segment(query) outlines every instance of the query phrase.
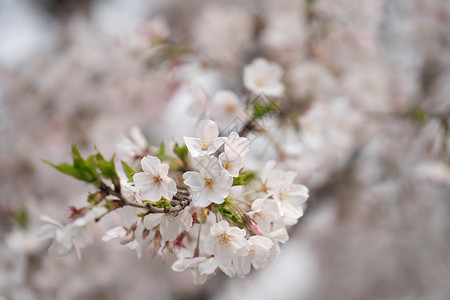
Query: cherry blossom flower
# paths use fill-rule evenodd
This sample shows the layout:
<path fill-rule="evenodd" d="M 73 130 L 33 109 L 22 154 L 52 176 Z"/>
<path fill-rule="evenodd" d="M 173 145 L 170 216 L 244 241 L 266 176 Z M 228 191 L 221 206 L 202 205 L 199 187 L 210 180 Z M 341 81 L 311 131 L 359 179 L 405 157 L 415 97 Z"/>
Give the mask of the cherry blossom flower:
<path fill-rule="evenodd" d="M 285 225 L 279 212 L 278 205 L 276 200 L 265 197 L 266 198 L 256 199 L 252 204 L 252 210 L 248 213 L 258 224 L 258 229 L 267 237 L 271 238 L 274 242 L 279 243 L 277 242 L 285 243 L 289 238 Z"/>
<path fill-rule="evenodd" d="M 134 164 L 135 161 L 141 158 L 150 153 L 151 150 L 144 135 L 143 134 L 139 127 L 133 126 L 130 130 L 130 135 L 131 139 L 125 137 L 121 142 L 116 145 L 116 150 L 118 157 L 127 162 Z"/>
<path fill-rule="evenodd" d="M 184 140 L 189 151 L 193 157 L 197 157 L 203 155 L 211 154 L 215 153 L 218 149 L 224 142 L 226 138 L 218 137 L 219 133 L 217 124 L 214 121 L 207 119 L 201 121 L 198 125 L 197 129 L 196 138 L 190 137 L 183 137 Z"/>
<path fill-rule="evenodd" d="M 187 210 L 183 210 L 182 212 L 176 215 L 169 213 L 156 213 L 150 214 L 145 217 L 143 222 L 146 228 L 149 230 L 160 224 L 159 229 L 162 237 L 162 241 L 171 241 L 175 240 L 178 235 L 183 231 L 188 231 L 191 229 L 193 220 L 191 214 Z"/>
<path fill-rule="evenodd" d="M 206 112 L 208 117 L 216 121 L 221 129 L 223 129 L 237 119 L 242 122 L 246 122 L 249 118 L 249 115 L 245 111 L 245 106 L 241 102 L 238 97 L 235 93 L 229 90 L 221 90 L 216 93 L 209 104 Z"/>
<path fill-rule="evenodd" d="M 166 20 L 161 16 L 155 16 L 148 22 L 137 31 L 146 38 L 152 43 L 158 43 L 163 42 L 167 40 L 170 34 L 170 30 Z"/>
<path fill-rule="evenodd" d="M 240 137 L 236 132 L 232 132 L 225 141 L 224 152 L 219 155 L 219 159 L 221 166 L 229 172 L 231 176 L 235 177 L 239 175 L 240 168 L 243 168 L 247 155 L 249 151 L 249 140 L 244 137 Z"/>
<path fill-rule="evenodd" d="M 248 241 L 245 239 L 246 231 L 237 227 L 230 227 L 227 221 L 223 220 L 218 223 L 213 224 L 210 229 L 210 233 L 205 240 L 205 252 L 212 255 L 216 258 L 219 266 L 227 267 L 231 265 L 234 257 L 237 256 L 248 255 Z"/>
<path fill-rule="evenodd" d="M 275 63 L 271 63 L 264 58 L 256 58 L 252 63 L 244 68 L 244 84 L 246 88 L 255 94 L 263 94 L 267 96 L 279 97 L 284 94 L 284 87 L 281 81 L 282 73 L 283 72 L 280 66 Z"/>
<path fill-rule="evenodd" d="M 187 269 L 191 271 L 194 277 L 194 284 L 202 284 L 206 282 L 208 275 L 212 274 L 218 267 L 216 259 L 213 257 L 196 257 L 194 258 L 185 258 L 179 259 L 172 264 L 172 270 L 178 272 L 182 272 Z"/>
<path fill-rule="evenodd" d="M 167 176 L 169 168 L 168 164 L 162 164 L 159 158 L 152 156 L 146 156 L 141 160 L 141 164 L 143 171 L 138 173 L 134 174 L 133 178 L 135 185 L 141 192 L 142 198 L 153 201 L 158 201 L 163 197 L 169 200 L 177 193 L 177 189 L 175 181 L 171 178 Z"/>
<path fill-rule="evenodd" d="M 298 174 L 294 172 L 286 172 L 279 170 L 274 170 L 267 183 L 267 187 L 269 188 L 269 194 L 271 194 L 276 201 L 284 223 L 287 225 L 295 225 L 300 217 L 303 216 L 303 204 L 308 200 L 308 189 L 303 185 L 293 183 L 294 179 Z"/>
<path fill-rule="evenodd" d="M 41 216 L 41 220 L 47 223 L 40 228 L 37 234 L 40 239 L 45 239 L 52 238 L 54 239 L 49 249 L 49 253 L 54 256 L 64 256 L 74 247 L 76 250 L 78 258 L 81 259 L 81 254 L 80 249 L 85 247 L 93 242 L 93 233 L 92 228 L 88 226 L 89 222 L 107 212 L 106 207 L 95 207 L 95 208 L 86 213 L 86 215 L 75 220 L 75 221 L 64 226 L 59 222 L 48 216 Z"/>
<path fill-rule="evenodd" d="M 126 245 L 130 250 L 136 250 L 136 251 L 138 258 L 140 258 L 142 253 L 141 247 L 139 243 L 135 240 L 134 235 L 134 230 L 128 230 L 122 226 L 118 226 L 109 230 L 103 235 L 102 240 L 102 241 L 106 242 L 116 238 L 120 238 L 120 242 L 122 245 Z"/>
<path fill-rule="evenodd" d="M 43 222 L 47 223 L 40 228 L 37 234 L 40 239 L 44 239 L 53 238 L 53 241 L 48 251 L 51 255 L 56 256 L 62 256 L 67 254 L 71 250 L 73 246 L 72 242 L 71 235 L 68 229 L 64 227 L 61 223 L 54 219 L 48 216 L 44 216 L 39 217 Z"/>
<path fill-rule="evenodd" d="M 262 236 L 253 236 L 248 239 L 249 248 L 248 246 L 248 254 L 244 256 L 234 256 L 233 261 L 233 266 L 236 272 L 238 277 L 243 277 L 250 272 L 251 264 L 257 270 L 264 267 L 267 263 L 271 254 L 270 249 L 272 248 L 273 244 L 270 238 Z"/>
<path fill-rule="evenodd" d="M 203 156 L 197 159 L 197 163 L 199 166 L 200 172 L 192 171 L 185 172 L 183 175 L 184 183 L 190 187 L 192 191 L 192 200 L 194 205 L 200 207 L 205 207 L 212 203 L 222 204 L 229 193 L 228 189 L 232 186 L 233 179 L 225 169 L 223 169 L 219 163 L 218 159 L 212 156 Z"/>
<path fill-rule="evenodd" d="M 120 184 L 121 186 L 121 190 L 122 194 L 127 200 L 131 202 L 142 203 L 141 193 L 139 189 L 129 183 L 125 180 L 121 180 Z"/>

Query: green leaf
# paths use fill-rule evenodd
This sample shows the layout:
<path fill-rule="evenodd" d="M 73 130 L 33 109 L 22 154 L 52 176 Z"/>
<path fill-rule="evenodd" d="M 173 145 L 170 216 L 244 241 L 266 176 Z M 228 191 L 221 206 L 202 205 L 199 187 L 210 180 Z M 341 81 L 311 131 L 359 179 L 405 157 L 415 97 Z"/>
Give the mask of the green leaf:
<path fill-rule="evenodd" d="M 262 101 L 255 101 L 253 108 L 253 117 L 256 119 L 262 118 L 264 116 L 271 113 L 275 112 L 279 110 L 278 106 L 273 102 L 265 103 L 260 102 Z"/>
<path fill-rule="evenodd" d="M 25 229 L 28 228 L 29 221 L 29 217 L 27 209 L 25 207 L 21 207 L 15 214 L 15 219 L 21 229 Z"/>
<path fill-rule="evenodd" d="M 94 184 L 98 188 L 100 184 L 98 176 L 96 172 L 96 164 L 95 160 L 91 156 L 86 162 L 82 157 L 76 145 L 73 143 L 72 147 L 73 165 L 65 163 L 65 164 L 56 165 L 48 161 L 43 160 L 43 162 L 53 167 L 59 171 L 65 174 L 73 177 L 79 180 Z"/>
<path fill-rule="evenodd" d="M 174 149 L 174 151 L 178 158 L 183 162 L 185 168 L 189 164 L 187 163 L 188 157 L 188 149 L 186 145 L 185 145 L 182 147 L 181 147 L 177 144 L 175 144 Z"/>
<path fill-rule="evenodd" d="M 255 179 L 256 175 L 254 172 L 248 172 L 244 174 L 239 174 L 239 176 L 233 178 L 233 186 L 240 185 L 246 185 L 250 183 Z"/>
<path fill-rule="evenodd" d="M 162 142 L 158 151 L 155 155 L 157 157 L 162 161 L 166 160 L 167 158 L 167 156 L 165 150 L 165 144 L 166 143 Z"/>
<path fill-rule="evenodd" d="M 133 176 L 136 172 L 127 164 L 123 161 L 121 161 L 122 167 L 126 176 L 127 177 L 129 182 L 133 182 Z"/>
<path fill-rule="evenodd" d="M 84 165 L 85 162 L 80 153 L 76 145 L 77 144 L 72 144 L 72 151 L 73 163 L 74 167 L 78 167 Z"/>

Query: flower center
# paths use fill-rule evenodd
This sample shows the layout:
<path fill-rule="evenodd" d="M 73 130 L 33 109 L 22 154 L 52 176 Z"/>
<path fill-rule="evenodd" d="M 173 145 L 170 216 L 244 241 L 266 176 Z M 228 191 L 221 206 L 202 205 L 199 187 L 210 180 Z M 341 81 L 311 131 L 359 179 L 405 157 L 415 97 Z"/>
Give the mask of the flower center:
<path fill-rule="evenodd" d="M 158 175 L 159 176 L 154 176 L 153 179 L 154 183 L 158 184 L 162 182 L 162 178 Z"/>
<path fill-rule="evenodd" d="M 228 170 L 232 167 L 232 163 L 225 162 L 224 161 L 223 166 L 226 170 Z"/>
<path fill-rule="evenodd" d="M 280 200 L 284 200 L 292 198 L 292 197 L 289 192 L 289 190 L 285 191 L 283 191 L 279 193 L 279 196 Z"/>
<path fill-rule="evenodd" d="M 229 247 L 231 243 L 231 239 L 229 235 L 225 233 L 221 235 L 220 242 L 222 246 Z"/>
<path fill-rule="evenodd" d="M 258 77 L 255 82 L 257 86 L 261 87 L 265 85 L 266 85 L 266 79 L 263 77 Z"/>
<path fill-rule="evenodd" d="M 255 251 L 252 247 L 249 251 L 249 254 L 247 255 L 251 256 L 254 255 Z"/>
<path fill-rule="evenodd" d="M 200 141 L 200 143 L 202 147 L 201 149 L 204 150 L 208 150 L 208 147 L 210 143 L 210 139 L 208 138 L 201 138 Z"/>
<path fill-rule="evenodd" d="M 204 179 L 205 185 L 207 188 L 212 189 L 214 185 L 214 183 L 212 179 L 208 177 L 205 177 Z"/>
<path fill-rule="evenodd" d="M 228 104 L 227 106 L 226 104 L 225 111 L 229 114 L 233 114 L 235 112 L 236 108 L 234 105 L 230 104 Z"/>

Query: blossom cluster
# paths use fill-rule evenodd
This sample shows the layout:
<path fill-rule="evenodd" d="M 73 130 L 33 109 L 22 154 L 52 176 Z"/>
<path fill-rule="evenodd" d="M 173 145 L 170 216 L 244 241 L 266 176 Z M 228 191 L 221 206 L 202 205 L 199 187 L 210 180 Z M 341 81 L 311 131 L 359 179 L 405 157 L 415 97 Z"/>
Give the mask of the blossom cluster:
<path fill-rule="evenodd" d="M 165 263 L 172 257 L 176 259 L 172 266 L 173 271 L 192 270 L 195 283 L 204 283 L 209 275 L 219 269 L 229 276 L 243 277 L 249 273 L 252 265 L 255 270 L 262 268 L 281 253 L 279 244 L 288 241 L 287 226 L 293 226 L 303 214 L 304 205 L 308 198 L 308 190 L 305 186 L 294 183 L 296 173 L 274 169 L 275 161 L 269 161 L 258 175 L 254 172 L 244 172 L 245 163 L 250 151 L 250 141 L 234 131 L 223 137 L 219 136 L 218 124 L 208 118 L 199 122 L 195 137 L 183 137 L 185 146 L 175 145 L 173 152 L 165 150 L 164 143 L 154 155 L 146 154 L 149 148 L 141 132 L 135 128 L 131 132 L 134 141 L 126 140 L 119 148 L 136 157 L 141 157 L 138 171 L 121 161 L 122 169 L 116 170 L 114 160 L 106 161 L 99 153 L 84 160 L 74 146 L 74 165 L 53 166 L 59 170 L 76 178 L 93 184 L 98 187 L 98 191 L 88 196 L 88 206 L 80 208 L 70 207 L 70 222 L 64 226 L 48 216 L 42 216 L 41 220 L 47 223 L 40 230 L 40 238 L 54 238 L 48 253 L 57 256 L 65 255 L 74 247 L 81 260 L 80 249 L 93 242 L 91 223 L 99 221 L 112 210 L 120 215 L 123 224 L 106 231 L 102 239 L 106 242 L 118 238 L 121 244 L 136 251 L 138 257 L 142 256 L 143 249 L 151 258 L 160 255 Z M 111 186 L 107 185 L 101 177 L 110 178 Z"/>

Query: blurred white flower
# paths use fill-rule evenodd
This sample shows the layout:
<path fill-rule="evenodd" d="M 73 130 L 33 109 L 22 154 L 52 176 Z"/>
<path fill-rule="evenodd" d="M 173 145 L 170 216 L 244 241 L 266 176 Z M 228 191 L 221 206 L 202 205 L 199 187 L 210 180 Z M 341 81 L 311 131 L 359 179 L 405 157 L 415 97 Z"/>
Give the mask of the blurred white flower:
<path fill-rule="evenodd" d="M 224 129 L 231 124 L 237 119 L 241 122 L 245 122 L 249 119 L 249 115 L 245 111 L 245 106 L 241 102 L 238 97 L 235 93 L 229 90 L 221 90 L 216 93 L 208 105 L 207 112 L 207 116 L 211 119 L 215 120 L 218 124 L 221 129 Z"/>
<path fill-rule="evenodd" d="M 152 43 L 158 43 L 166 41 L 169 37 L 170 33 L 170 30 L 166 20 L 161 16 L 155 16 L 137 31 L 144 37 L 148 39 Z"/>
<path fill-rule="evenodd" d="M 161 162 L 159 158 L 152 156 L 146 156 L 141 160 L 141 164 L 143 171 L 133 175 L 133 180 L 136 186 L 141 192 L 141 197 L 146 200 L 155 201 L 159 201 L 163 197 L 169 200 L 177 193 L 177 189 L 175 181 L 172 178 L 168 177 L 169 166 Z"/>
<path fill-rule="evenodd" d="M 119 158 L 124 161 L 134 165 L 136 161 L 137 161 L 146 155 L 150 154 L 151 150 L 144 135 L 143 135 L 141 130 L 138 127 L 134 126 L 130 129 L 130 138 L 124 138 L 121 142 L 116 145 L 116 152 Z"/>
<path fill-rule="evenodd" d="M 49 249 L 49 253 L 54 256 L 61 256 L 65 255 L 74 247 L 77 253 L 78 259 L 81 259 L 81 254 L 80 249 L 85 247 L 93 242 L 93 233 L 92 228 L 88 226 L 91 221 L 107 212 L 106 207 L 97 207 L 85 213 L 86 215 L 75 220 L 75 221 L 64 226 L 56 220 L 47 216 L 41 216 L 40 219 L 47 223 L 40 228 L 37 234 L 40 239 L 45 239 L 52 238 L 54 239 Z"/>
<path fill-rule="evenodd" d="M 284 86 L 281 81 L 283 73 L 282 68 L 278 64 L 270 62 L 264 58 L 257 58 L 249 65 L 245 66 L 244 71 L 243 79 L 245 87 L 252 92 L 257 95 L 262 94 L 268 96 L 278 97 L 283 96 L 284 92 Z"/>

